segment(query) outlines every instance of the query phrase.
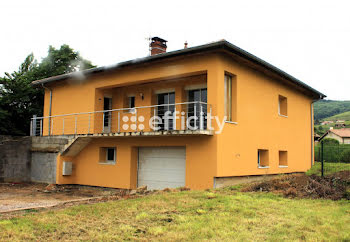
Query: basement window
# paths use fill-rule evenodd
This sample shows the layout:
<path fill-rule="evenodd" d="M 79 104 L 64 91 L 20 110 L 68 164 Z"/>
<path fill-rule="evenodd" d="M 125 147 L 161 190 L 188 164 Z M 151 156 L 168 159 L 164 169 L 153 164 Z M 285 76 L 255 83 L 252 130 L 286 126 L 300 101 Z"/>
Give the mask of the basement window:
<path fill-rule="evenodd" d="M 114 147 L 101 147 L 100 150 L 100 159 L 99 163 L 104 164 L 115 164 L 116 162 L 116 148 Z"/>
<path fill-rule="evenodd" d="M 265 149 L 258 149 L 258 168 L 269 168 L 269 151 Z"/>
<path fill-rule="evenodd" d="M 288 117 L 286 116 L 288 116 L 287 103 L 287 98 L 281 95 L 279 95 L 278 100 L 279 104 L 278 102 L 278 111 L 280 116 Z"/>
<path fill-rule="evenodd" d="M 279 151 L 279 167 L 288 167 L 288 155 L 287 151 Z"/>

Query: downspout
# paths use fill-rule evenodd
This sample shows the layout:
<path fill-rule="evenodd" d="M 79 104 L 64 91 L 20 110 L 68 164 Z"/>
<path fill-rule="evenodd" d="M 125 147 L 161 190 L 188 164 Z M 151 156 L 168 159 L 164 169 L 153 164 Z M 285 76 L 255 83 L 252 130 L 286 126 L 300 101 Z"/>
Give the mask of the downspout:
<path fill-rule="evenodd" d="M 43 88 L 49 90 L 50 92 L 49 107 L 49 115 L 48 130 L 48 135 L 50 135 L 51 131 L 51 124 L 50 126 L 51 122 L 52 106 L 52 89 L 49 88 L 45 86 L 44 85 L 43 83 L 41 84 Z"/>

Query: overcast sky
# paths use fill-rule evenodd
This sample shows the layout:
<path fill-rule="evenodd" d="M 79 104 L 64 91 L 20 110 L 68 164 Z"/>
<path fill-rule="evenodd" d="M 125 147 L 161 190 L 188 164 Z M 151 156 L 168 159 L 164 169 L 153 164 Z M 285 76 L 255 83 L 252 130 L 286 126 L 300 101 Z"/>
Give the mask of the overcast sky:
<path fill-rule="evenodd" d="M 269 62 L 327 95 L 329 99 L 350 100 L 350 1 L 320 1 L 300 1 L 262 0 L 222 1 L 218 0 L 204 1 L 144 1 L 66 0 L 49 1 L 19 0 L 0 1 L 0 24 L 1 28 L 0 61 L 0 74 L 15 71 L 31 51 L 39 61 L 45 56 L 49 45 L 58 47 L 64 43 L 79 51 L 83 57 L 92 61 L 95 65 L 102 66 L 148 55 L 147 36 L 158 36 L 168 40 L 168 51 L 182 49 L 185 41 L 189 42 L 189 47 L 224 39 Z"/>

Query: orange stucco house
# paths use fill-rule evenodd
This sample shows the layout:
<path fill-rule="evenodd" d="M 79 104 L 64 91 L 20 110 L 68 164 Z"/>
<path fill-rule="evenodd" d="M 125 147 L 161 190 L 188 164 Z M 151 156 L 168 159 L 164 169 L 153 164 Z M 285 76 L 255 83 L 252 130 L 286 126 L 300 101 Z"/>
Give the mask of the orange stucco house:
<path fill-rule="evenodd" d="M 53 136 L 70 136 L 70 142 L 57 157 L 56 184 L 77 184 L 132 189 L 142 185 L 147 185 L 149 189 L 158 189 L 185 186 L 194 189 L 201 189 L 217 187 L 225 180 L 269 174 L 304 172 L 310 168 L 313 162 L 313 102 L 326 96 L 268 63 L 224 40 L 190 48 L 170 52 L 166 52 L 166 41 L 155 36 L 150 44 L 151 56 L 120 63 L 113 66 L 95 68 L 76 73 L 57 76 L 33 82 L 33 85 L 45 88 L 44 117 L 32 119 L 32 135 Z"/>

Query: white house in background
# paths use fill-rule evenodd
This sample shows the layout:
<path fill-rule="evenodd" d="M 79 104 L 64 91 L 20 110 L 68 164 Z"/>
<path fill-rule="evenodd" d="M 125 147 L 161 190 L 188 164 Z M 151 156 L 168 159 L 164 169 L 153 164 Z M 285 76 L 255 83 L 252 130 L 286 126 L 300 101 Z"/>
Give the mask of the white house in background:
<path fill-rule="evenodd" d="M 320 141 L 325 138 L 330 138 L 338 140 L 340 144 L 350 144 L 350 128 L 334 129 L 332 128 L 326 132 L 319 140 Z"/>

